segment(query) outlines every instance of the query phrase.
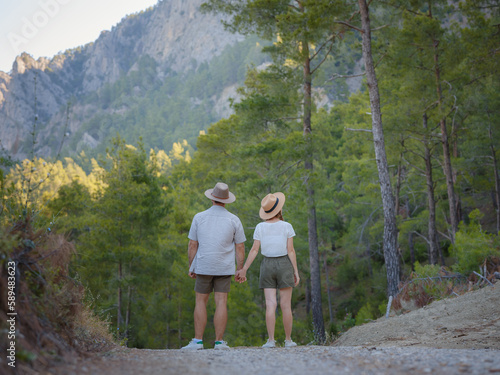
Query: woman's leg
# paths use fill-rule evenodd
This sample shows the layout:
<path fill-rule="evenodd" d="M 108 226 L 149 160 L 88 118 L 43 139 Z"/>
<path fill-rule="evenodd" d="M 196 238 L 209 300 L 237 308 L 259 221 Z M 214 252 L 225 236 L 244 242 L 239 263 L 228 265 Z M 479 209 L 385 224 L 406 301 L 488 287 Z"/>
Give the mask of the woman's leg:
<path fill-rule="evenodd" d="M 264 288 L 265 299 L 266 303 L 266 323 L 268 334 L 269 340 L 274 340 L 275 327 L 276 313 L 277 304 L 276 295 L 276 289 L 270 288 Z"/>
<path fill-rule="evenodd" d="M 291 300 L 293 288 L 289 287 L 280 289 L 280 305 L 282 312 L 283 318 L 283 322 L 285 334 L 285 340 L 291 340 L 291 335 L 293 323 L 293 319 L 291 307 Z"/>

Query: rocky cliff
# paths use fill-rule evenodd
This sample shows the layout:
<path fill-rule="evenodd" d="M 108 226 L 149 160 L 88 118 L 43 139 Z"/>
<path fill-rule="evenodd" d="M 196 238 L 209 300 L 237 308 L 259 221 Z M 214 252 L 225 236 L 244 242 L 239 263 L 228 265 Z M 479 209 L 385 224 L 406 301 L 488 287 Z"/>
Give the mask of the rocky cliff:
<path fill-rule="evenodd" d="M 9 74 L 0 71 L 0 145 L 16 158 L 26 157 L 32 146 L 31 133 L 35 125 L 37 136 L 36 152 L 41 156 L 54 155 L 57 151 L 51 138 L 61 135 L 66 122 L 65 107 L 70 100 L 72 115 L 66 134 L 70 137 L 79 136 L 81 141 L 94 148 L 99 140 L 87 133 L 78 133 L 78 127 L 98 111 L 116 112 L 97 103 L 102 97 L 102 88 L 137 71 L 141 60 L 146 56 L 155 61 L 154 80 L 161 81 L 171 73 L 182 73 L 212 59 L 223 51 L 225 47 L 242 40 L 241 36 L 232 34 L 224 30 L 218 17 L 212 14 L 202 14 L 198 9 L 203 0 L 163 0 L 150 9 L 127 17 L 109 31 L 103 31 L 95 42 L 50 58 L 41 58 L 35 61 L 31 56 L 25 53 L 17 57 Z M 140 88 L 136 89 L 136 95 L 144 95 Z M 96 99 L 90 101 L 93 94 Z M 126 111 L 126 106 L 120 109 Z"/>

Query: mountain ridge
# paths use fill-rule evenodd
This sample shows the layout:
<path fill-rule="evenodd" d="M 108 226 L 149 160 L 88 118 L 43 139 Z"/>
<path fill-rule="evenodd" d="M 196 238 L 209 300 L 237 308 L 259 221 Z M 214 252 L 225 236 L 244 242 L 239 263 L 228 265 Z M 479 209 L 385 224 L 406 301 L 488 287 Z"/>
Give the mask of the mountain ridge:
<path fill-rule="evenodd" d="M 155 80 L 164 81 L 169 75 L 186 73 L 211 60 L 222 53 L 225 47 L 243 41 L 243 37 L 225 31 L 221 23 L 221 17 L 211 14 L 202 14 L 199 10 L 202 0 L 186 2 L 179 0 L 165 0 L 146 10 L 126 17 L 109 31 L 103 31 L 96 41 L 67 51 L 50 58 L 42 57 L 36 60 L 25 52 L 16 58 L 10 73 L 0 72 L 0 134 L 1 146 L 15 158 L 22 158 L 27 156 L 31 146 L 30 135 L 34 127 L 35 115 L 38 129 L 36 152 L 41 156 L 55 156 L 56 151 L 55 142 L 49 140 L 57 135 L 61 138 L 61 132 L 65 127 L 65 107 L 70 100 L 72 114 L 79 114 L 79 118 L 72 117 L 69 125 L 68 140 L 89 117 L 99 112 L 99 98 L 106 85 L 112 85 L 120 79 L 138 71 L 142 60 L 147 57 L 152 60 L 150 65 L 155 65 Z M 87 134 L 83 137 L 91 148 L 100 142 Z M 95 96 L 97 100 L 89 103 L 88 96 Z M 36 77 L 36 100 L 34 83 Z M 33 110 L 36 102 L 37 114 Z"/>

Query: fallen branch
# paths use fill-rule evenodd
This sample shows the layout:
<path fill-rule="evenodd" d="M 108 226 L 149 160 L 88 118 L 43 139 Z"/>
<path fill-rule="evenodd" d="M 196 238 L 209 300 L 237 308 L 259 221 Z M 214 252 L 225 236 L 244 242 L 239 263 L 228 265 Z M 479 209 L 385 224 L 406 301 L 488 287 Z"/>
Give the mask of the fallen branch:
<path fill-rule="evenodd" d="M 455 275 L 447 275 L 431 277 L 417 278 L 413 279 L 408 282 L 408 284 L 412 283 L 413 281 L 420 280 L 433 280 L 447 278 L 466 278 L 466 276 L 459 274 Z"/>
<path fill-rule="evenodd" d="M 486 281 L 492 286 L 493 286 L 493 283 L 483 276 L 475 271 L 472 272 L 475 274 Z"/>
<path fill-rule="evenodd" d="M 359 129 L 347 128 L 346 126 L 345 130 L 354 131 L 367 132 L 372 133 L 372 130 L 366 129 Z"/>
<path fill-rule="evenodd" d="M 386 311 L 386 316 L 385 316 L 387 320 L 389 317 L 390 309 L 392 304 L 393 296 L 390 296 L 389 299 Z"/>

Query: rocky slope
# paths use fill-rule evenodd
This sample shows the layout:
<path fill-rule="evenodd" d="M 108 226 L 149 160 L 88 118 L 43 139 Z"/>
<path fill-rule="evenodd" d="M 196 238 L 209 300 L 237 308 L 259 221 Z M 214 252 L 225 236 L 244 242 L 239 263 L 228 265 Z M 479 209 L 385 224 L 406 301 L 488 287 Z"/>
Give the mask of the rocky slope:
<path fill-rule="evenodd" d="M 95 42 L 50 58 L 41 58 L 35 61 L 31 56 L 25 53 L 17 57 L 9 74 L 0 71 L 0 145 L 16 158 L 26 157 L 33 143 L 30 135 L 36 118 L 38 136 L 36 150 L 39 156 L 55 155 L 56 148 L 50 141 L 56 133 L 60 136 L 66 120 L 64 108 L 70 99 L 72 103 L 71 108 L 74 117 L 66 134 L 71 138 L 82 123 L 99 109 L 97 103 L 82 98 L 97 96 L 106 84 L 115 82 L 121 77 L 126 76 L 137 70 L 140 59 L 147 55 L 156 62 L 156 79 L 161 80 L 171 72 L 181 73 L 211 59 L 220 54 L 225 47 L 243 39 L 224 30 L 218 17 L 212 14 L 203 14 L 198 10 L 202 0 L 183 1 L 179 0 L 162 0 L 154 7 L 142 12 L 125 18 L 110 31 L 103 31 Z M 91 146 L 97 140 L 84 133 L 84 137 Z"/>
<path fill-rule="evenodd" d="M 351 328 L 335 342 L 335 346 L 355 346 L 376 347 L 399 346 L 411 346 L 456 349 L 491 349 L 500 350 L 500 317 L 499 313 L 500 299 L 500 281 L 492 286 L 487 286 L 476 291 L 472 291 L 456 297 L 433 302 L 432 304 L 399 316 L 383 317 L 373 322 Z"/>

